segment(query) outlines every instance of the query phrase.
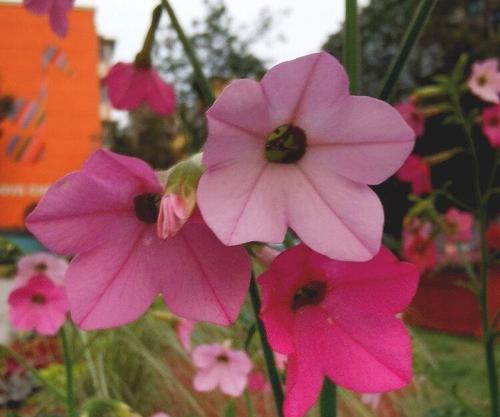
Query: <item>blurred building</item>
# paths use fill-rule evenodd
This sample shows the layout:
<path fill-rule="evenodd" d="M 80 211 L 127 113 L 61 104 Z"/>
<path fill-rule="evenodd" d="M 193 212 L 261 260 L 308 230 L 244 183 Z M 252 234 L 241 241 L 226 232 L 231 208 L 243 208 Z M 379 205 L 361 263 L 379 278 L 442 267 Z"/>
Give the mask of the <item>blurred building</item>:
<path fill-rule="evenodd" d="M 25 217 L 52 183 L 69 172 L 79 169 L 94 149 L 101 147 L 102 121 L 110 122 L 111 110 L 100 81 L 109 68 L 114 48 L 114 40 L 97 37 L 94 22 L 94 10 L 89 8 L 77 8 L 69 14 L 70 28 L 67 38 L 62 39 L 53 34 L 49 27 L 46 16 L 35 16 L 18 4 L 0 3 L 0 117 L 0 231 L 14 233 L 23 231 Z"/>

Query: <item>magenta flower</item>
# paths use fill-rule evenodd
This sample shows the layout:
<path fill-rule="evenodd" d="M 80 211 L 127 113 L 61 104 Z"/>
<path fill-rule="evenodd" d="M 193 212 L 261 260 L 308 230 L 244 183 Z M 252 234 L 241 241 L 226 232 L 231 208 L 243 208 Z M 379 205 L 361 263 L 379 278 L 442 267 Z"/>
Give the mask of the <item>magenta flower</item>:
<path fill-rule="evenodd" d="M 379 184 L 399 168 L 413 147 L 415 134 L 392 106 L 373 98 L 350 96 L 345 71 L 335 58 L 326 53 L 317 53 L 278 65 L 269 71 L 260 82 L 246 79 L 233 82 L 225 89 L 207 113 L 209 131 L 202 162 L 208 168 L 200 181 L 198 192 L 199 207 L 208 225 L 225 244 L 232 245 L 253 241 L 277 243 L 282 241 L 288 227 L 292 228 L 303 241 L 313 249 L 330 257 L 345 260 L 366 260 L 376 254 L 380 246 L 383 221 L 383 209 L 377 196 L 366 184 Z"/>
<path fill-rule="evenodd" d="M 490 142 L 491 146 L 495 148 L 500 147 L 500 105 L 496 105 L 494 106 L 485 108 L 482 112 L 481 118 L 481 122 L 482 130 L 484 134 Z"/>
<path fill-rule="evenodd" d="M 65 281 L 73 320 L 85 330 L 118 326 L 136 319 L 146 310 L 158 294 L 162 293 L 167 304 L 174 313 L 185 318 L 208 321 L 219 324 L 228 324 L 235 320 L 248 288 L 250 269 L 249 259 L 242 247 L 229 248 L 223 245 L 205 224 L 196 210 L 176 234 L 165 239 L 158 237 L 156 229 L 160 202 L 163 188 L 152 169 L 141 160 L 98 149 L 88 160 L 81 171 L 69 174 L 54 184 L 27 219 L 27 226 L 44 245 L 55 252 L 63 254 L 77 254 L 70 264 Z"/>
<path fill-rule="evenodd" d="M 415 104 L 411 102 L 402 102 L 395 105 L 394 107 L 398 110 L 405 120 L 414 131 L 417 137 L 423 136 L 425 129 L 425 116 Z"/>
<path fill-rule="evenodd" d="M 178 340 L 186 351 L 191 351 L 191 337 L 194 326 L 196 322 L 186 319 L 180 318 L 178 323 L 176 325 L 175 329 Z"/>
<path fill-rule="evenodd" d="M 57 284 L 62 284 L 68 267 L 68 262 L 62 258 L 46 252 L 38 252 L 21 257 L 17 262 L 16 281 L 16 285 L 22 285 L 35 275 L 42 274 L 48 277 Z"/>
<path fill-rule="evenodd" d="M 445 233 L 447 240 L 451 242 L 469 242 L 472 238 L 472 231 L 474 220 L 473 215 L 467 212 L 462 211 L 455 208 L 451 208 L 444 214 Z"/>
<path fill-rule="evenodd" d="M 348 389 L 361 392 L 381 392 L 401 388 L 411 380 L 411 342 L 403 323 L 394 316 L 405 309 L 415 293 L 418 280 L 418 272 L 413 265 L 398 261 L 390 251 L 383 247 L 372 260 L 361 263 L 336 261 L 314 252 L 303 244 L 287 250 L 277 257 L 270 269 L 258 279 L 262 287 L 263 305 L 261 317 L 264 322 L 269 341 L 274 350 L 289 355 L 286 380 L 286 395 L 284 411 L 286 417 L 302 417 L 316 401 L 325 377 Z"/>
<path fill-rule="evenodd" d="M 483 100 L 488 102 L 499 103 L 500 101 L 499 97 L 500 91 L 500 73 L 498 69 L 498 63 L 497 59 L 488 59 L 484 61 L 474 63 L 472 67 L 472 73 L 467 83 L 472 93 L 474 94 Z"/>
<path fill-rule="evenodd" d="M 248 376 L 248 390 L 255 393 L 260 392 L 265 392 L 270 391 L 271 387 L 266 377 L 263 372 L 259 371 L 252 371 Z"/>
<path fill-rule="evenodd" d="M 68 13 L 72 10 L 75 0 L 23 0 L 24 7 L 36 15 L 49 14 L 49 23 L 54 33 L 61 37 L 66 37 L 68 30 Z"/>
<path fill-rule="evenodd" d="M 14 328 L 21 331 L 35 331 L 43 335 L 52 335 L 56 334 L 64 323 L 68 308 L 68 304 L 63 286 L 57 285 L 43 274 L 38 274 L 29 279 L 25 284 L 17 288 L 11 292 L 8 299 L 10 320 Z"/>
<path fill-rule="evenodd" d="M 192 357 L 194 363 L 199 369 L 194 379 L 194 388 L 198 391 L 210 391 L 219 386 L 222 392 L 231 396 L 240 396 L 247 385 L 248 375 L 252 367 L 251 361 L 246 353 L 241 350 L 233 350 L 224 345 L 218 344 L 207 344 L 198 346 L 193 350 Z"/>
<path fill-rule="evenodd" d="M 145 103 L 154 111 L 159 114 L 165 116 L 172 114 L 175 109 L 175 93 L 172 87 L 161 79 L 155 68 L 151 66 L 144 68 L 136 66 L 136 64 L 119 62 L 112 67 L 104 82 L 107 87 L 108 95 L 112 105 L 117 109 L 124 110 L 132 110 Z"/>
<path fill-rule="evenodd" d="M 411 185 L 412 193 L 418 196 L 423 194 L 432 192 L 431 173 L 429 164 L 420 156 L 413 154 L 408 157 L 408 158 L 404 164 L 397 173 L 396 176 L 401 182 L 409 182 Z"/>
<path fill-rule="evenodd" d="M 414 264 L 422 272 L 430 270 L 436 266 L 438 256 L 436 244 L 432 231 L 432 224 L 428 221 L 423 222 L 415 218 L 412 222 L 404 225 L 402 239 L 402 252 L 403 258 Z"/>

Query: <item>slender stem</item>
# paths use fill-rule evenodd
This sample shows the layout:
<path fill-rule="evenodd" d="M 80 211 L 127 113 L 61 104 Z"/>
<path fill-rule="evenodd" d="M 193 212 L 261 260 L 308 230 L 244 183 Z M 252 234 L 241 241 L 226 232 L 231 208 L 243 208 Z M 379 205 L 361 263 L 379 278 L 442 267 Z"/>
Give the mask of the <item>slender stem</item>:
<path fill-rule="evenodd" d="M 208 107 L 213 103 L 215 99 L 209 83 L 203 72 L 200 62 L 197 58 L 195 52 L 190 43 L 168 0 L 160 0 L 163 6 L 169 15 L 171 23 L 178 35 L 179 39 L 190 62 L 193 69 L 195 78 L 202 95 L 204 103 Z"/>
<path fill-rule="evenodd" d="M 256 317 L 257 327 L 260 337 L 269 378 L 270 380 L 278 415 L 279 417 L 283 417 L 282 408 L 284 396 L 278 372 L 276 366 L 273 353 L 269 345 L 264 326 L 259 316 L 261 305 L 259 291 L 256 284 L 253 271 L 250 284 L 250 294 L 252 306 Z"/>
<path fill-rule="evenodd" d="M 156 31 L 159 25 L 160 20 L 162 11 L 161 6 L 157 6 L 153 11 L 152 16 L 152 20 L 144 41 L 143 46 L 141 50 L 137 55 L 135 59 L 135 63 L 136 67 L 141 68 L 151 68 L 151 53 L 154 43 Z"/>
<path fill-rule="evenodd" d="M 253 404 L 252 399 L 248 390 L 247 388 L 244 393 L 244 397 L 247 413 L 247 417 L 255 417 L 255 410 Z"/>
<path fill-rule="evenodd" d="M 352 94 L 357 94 L 359 91 L 360 56 L 360 41 L 358 19 L 358 9 L 357 0 L 345 0 L 345 20 L 344 37 L 343 60 L 350 82 L 350 89 Z"/>
<path fill-rule="evenodd" d="M 98 378 L 97 370 L 91 353 L 89 349 L 85 348 L 83 352 L 89 371 L 93 386 L 95 391 L 100 391 L 100 395 L 104 397 L 102 390 L 100 386 L 100 382 Z M 88 338 L 86 333 L 82 331 L 78 331 L 80 337 L 84 345 L 88 345 Z"/>
<path fill-rule="evenodd" d="M 59 332 L 60 339 L 62 347 L 66 380 L 66 397 L 67 411 L 68 417 L 77 417 L 76 404 L 75 406 L 74 388 L 73 381 L 74 383 L 73 372 L 73 365 L 66 332 L 64 326 L 62 326 Z"/>
<path fill-rule="evenodd" d="M 412 50 L 415 44 L 422 32 L 429 17 L 437 2 L 437 0 L 421 0 L 415 12 L 401 43 L 398 53 L 392 62 L 386 75 L 383 84 L 379 97 L 382 100 L 387 100 L 390 96 L 394 86 L 397 81 Z"/>
<path fill-rule="evenodd" d="M 337 417 L 337 388 L 335 384 L 327 377 L 326 377 L 324 381 L 322 390 L 320 396 L 320 413 L 321 417 Z"/>
<path fill-rule="evenodd" d="M 464 130 L 465 136 L 469 146 L 473 164 L 473 171 L 474 191 L 476 202 L 476 215 L 479 220 L 481 260 L 479 272 L 479 278 L 480 284 L 478 296 L 481 318 L 482 333 L 486 364 L 490 393 L 491 417 L 499 417 L 500 412 L 499 407 L 499 396 L 498 377 L 495 358 L 493 330 L 489 322 L 488 293 L 488 273 L 490 262 L 486 238 L 487 216 L 487 205 L 483 196 L 483 191 L 481 187 L 481 182 L 479 166 L 479 161 L 473 136 L 471 123 L 464 116 L 460 103 L 460 96 L 457 91 L 453 91 L 451 95 L 452 103 L 459 121 Z"/>

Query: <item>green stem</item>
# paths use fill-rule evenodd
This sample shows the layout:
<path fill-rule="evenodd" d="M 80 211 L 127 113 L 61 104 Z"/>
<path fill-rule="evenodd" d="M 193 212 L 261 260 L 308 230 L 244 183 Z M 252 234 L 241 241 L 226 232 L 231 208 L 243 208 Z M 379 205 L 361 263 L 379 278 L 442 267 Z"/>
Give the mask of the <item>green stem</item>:
<path fill-rule="evenodd" d="M 437 0 L 421 0 L 415 12 L 401 43 L 398 53 L 392 62 L 386 75 L 383 84 L 379 97 L 382 100 L 387 100 L 390 96 L 394 86 L 398 79 L 411 52 L 415 44 L 422 32 L 429 17 L 437 2 Z"/>
<path fill-rule="evenodd" d="M 274 397 L 275 404 L 277 409 L 278 417 L 283 417 L 282 408 L 284 396 L 278 372 L 276 366 L 273 353 L 269 345 L 263 323 L 259 317 L 261 306 L 259 291 L 256 284 L 253 271 L 250 284 L 250 294 L 252 306 L 256 317 L 257 329 L 260 336 L 265 361 Z"/>
<path fill-rule="evenodd" d="M 250 395 L 248 389 L 244 391 L 244 397 L 247 413 L 247 417 L 255 417 L 255 412 L 252 400 Z"/>
<path fill-rule="evenodd" d="M 149 69 L 151 66 L 151 53 L 154 43 L 156 31 L 159 25 L 160 20 L 162 11 L 161 6 L 157 6 L 153 11 L 151 24 L 146 35 L 141 51 L 136 55 L 135 62 L 135 66 L 138 68 Z"/>
<path fill-rule="evenodd" d="M 474 192 L 476 203 L 476 215 L 479 221 L 480 235 L 480 243 L 481 259 L 479 273 L 479 281 L 480 285 L 478 297 L 481 318 L 482 334 L 490 393 L 491 417 L 499 417 L 500 412 L 499 407 L 499 396 L 498 377 L 495 358 L 493 330 L 489 321 L 488 296 L 488 274 L 490 263 L 488 248 L 486 239 L 487 217 L 487 205 L 483 196 L 483 192 L 481 184 L 479 161 L 473 136 L 471 123 L 464 116 L 460 103 L 460 96 L 458 91 L 452 91 L 451 96 L 452 103 L 459 121 L 464 130 L 465 136 L 469 146 L 473 164 L 473 176 Z M 489 190 L 483 190 L 486 194 Z"/>
<path fill-rule="evenodd" d="M 168 0 L 160 0 L 163 6 L 169 15 L 171 23 L 176 32 L 193 69 L 195 78 L 202 95 L 204 103 L 208 107 L 214 102 L 215 98 L 209 83 L 203 72 L 201 65 L 196 56 L 195 52 L 190 43 Z"/>
<path fill-rule="evenodd" d="M 326 377 L 324 381 L 322 390 L 320 396 L 320 413 L 321 417 L 337 417 L 337 388 L 335 384 L 327 377 Z"/>
<path fill-rule="evenodd" d="M 70 351 L 67 337 L 64 325 L 60 330 L 59 334 L 62 347 L 66 380 L 66 397 L 67 411 L 68 417 L 77 417 L 76 404 L 75 406 L 74 388 L 73 381 L 74 383 L 73 372 L 73 364 Z"/>
<path fill-rule="evenodd" d="M 345 0 L 345 20 L 344 37 L 343 60 L 350 82 L 350 89 L 352 94 L 357 94 L 359 91 L 360 54 L 360 49 L 359 45 L 360 41 L 358 18 L 358 9 L 357 0 Z"/>

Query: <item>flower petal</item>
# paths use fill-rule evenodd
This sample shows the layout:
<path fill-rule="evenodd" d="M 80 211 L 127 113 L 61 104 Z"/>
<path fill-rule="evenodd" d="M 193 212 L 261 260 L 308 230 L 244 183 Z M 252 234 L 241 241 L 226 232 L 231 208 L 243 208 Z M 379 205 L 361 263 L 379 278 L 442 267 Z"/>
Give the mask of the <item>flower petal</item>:
<path fill-rule="evenodd" d="M 130 322 L 138 318 L 145 311 L 160 292 L 159 278 L 164 270 L 165 260 L 160 255 L 160 249 L 164 249 L 156 235 L 155 226 L 146 226 L 138 222 L 118 222 L 123 228 L 122 233 L 114 236 L 113 240 L 91 250 L 80 254 L 73 259 L 67 272 L 66 287 L 73 320 L 83 329 L 96 329 L 114 327 Z"/>
<path fill-rule="evenodd" d="M 348 81 L 345 71 L 337 60 L 327 53 L 322 52 L 309 55 L 277 65 L 267 72 L 261 80 L 261 84 L 269 103 L 271 118 L 273 129 L 285 123 L 293 123 L 302 119 L 303 115 L 312 115 L 319 109 L 323 107 L 332 107 L 348 95 Z"/>
<path fill-rule="evenodd" d="M 246 386 L 248 379 L 246 373 L 237 372 L 233 372 L 229 366 L 223 366 L 221 363 L 220 380 L 220 387 L 223 392 L 228 395 L 236 397 L 242 394 Z"/>
<path fill-rule="evenodd" d="M 188 221 L 180 231 L 172 238 L 166 241 L 172 245 L 169 253 L 159 254 L 167 268 L 159 268 L 165 275 L 163 282 L 163 293 L 167 305 L 175 314 L 188 319 L 212 322 L 216 324 L 227 325 L 233 322 L 237 317 L 247 292 L 250 278 L 250 262 L 248 256 L 242 247 L 228 247 L 223 245 L 206 225 L 195 222 Z"/>
<path fill-rule="evenodd" d="M 145 101 L 146 91 L 145 87 L 148 83 L 149 71 L 145 70 L 139 71 L 131 64 L 120 62 L 112 67 L 104 81 L 106 85 L 109 98 L 113 107 L 122 110 L 132 110 L 136 108 Z"/>
<path fill-rule="evenodd" d="M 146 94 L 146 100 L 151 109 L 157 113 L 164 116 L 169 116 L 175 109 L 176 98 L 175 93 L 171 85 L 162 80 L 156 70 L 152 70 Z"/>
<path fill-rule="evenodd" d="M 68 16 L 69 9 L 68 9 L 66 0 L 55 0 L 50 10 L 49 19 L 50 25 L 52 29 L 58 36 L 63 37 L 67 35 L 69 27 Z"/>
<path fill-rule="evenodd" d="M 197 347 L 193 350 L 192 357 L 193 362 L 197 367 L 202 368 L 206 368 L 212 366 L 216 361 L 217 356 L 224 352 L 223 346 L 219 344 L 207 344 L 205 345 L 201 345 Z"/>
<path fill-rule="evenodd" d="M 316 165 L 326 172 L 339 174 L 357 182 L 368 184 L 377 184 L 385 180 L 399 169 L 410 153 L 415 143 L 415 133 L 404 120 L 398 111 L 386 103 L 369 97 L 360 97 L 352 96 L 345 99 L 335 108 L 326 108 L 302 117 L 299 124 L 306 132 L 308 143 L 308 147 L 305 155 L 300 164 L 306 167 L 310 165 Z"/>
<path fill-rule="evenodd" d="M 23 0 L 23 4 L 25 8 L 26 8 L 30 11 L 35 14 L 43 14 L 48 12 L 52 6 L 53 0 Z"/>
<path fill-rule="evenodd" d="M 289 226 L 295 231 L 304 243 L 314 250 L 333 259 L 351 261 L 362 261 L 370 259 L 377 253 L 380 247 L 384 215 L 382 206 L 377 196 L 368 186 L 353 182 L 343 177 L 333 175 L 312 164 L 305 166 L 297 165 L 292 175 L 287 176 L 287 182 Z M 301 194 L 300 202 L 296 198 L 298 189 Z"/>
<path fill-rule="evenodd" d="M 214 389 L 218 386 L 221 379 L 221 375 L 224 371 L 224 368 L 222 366 L 215 364 L 214 366 L 202 369 L 199 370 L 195 375 L 193 383 L 195 390 L 200 391 L 210 391 Z"/>

